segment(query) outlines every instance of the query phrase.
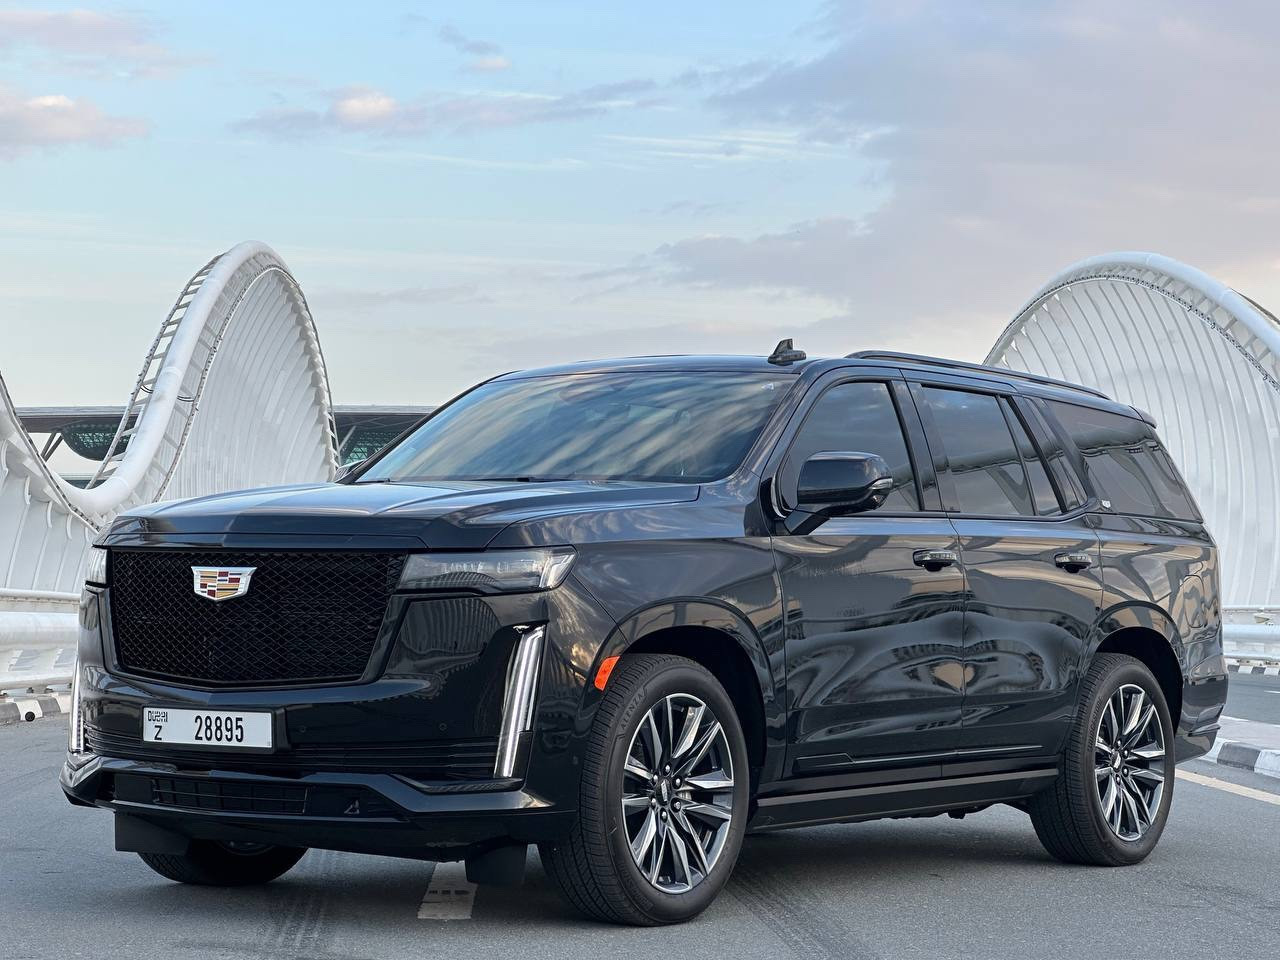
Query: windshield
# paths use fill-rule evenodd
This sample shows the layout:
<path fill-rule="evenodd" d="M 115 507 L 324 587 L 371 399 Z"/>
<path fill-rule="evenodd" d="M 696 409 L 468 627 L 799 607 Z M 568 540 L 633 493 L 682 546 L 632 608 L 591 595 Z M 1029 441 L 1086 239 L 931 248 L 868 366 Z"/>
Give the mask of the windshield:
<path fill-rule="evenodd" d="M 683 372 L 583 374 L 493 381 L 475 389 L 440 411 L 375 464 L 358 481 L 503 480 L 507 481 L 580 480 L 627 480 L 673 482 L 708 482 L 728 476 L 739 466 L 793 376 L 691 371 Z"/>

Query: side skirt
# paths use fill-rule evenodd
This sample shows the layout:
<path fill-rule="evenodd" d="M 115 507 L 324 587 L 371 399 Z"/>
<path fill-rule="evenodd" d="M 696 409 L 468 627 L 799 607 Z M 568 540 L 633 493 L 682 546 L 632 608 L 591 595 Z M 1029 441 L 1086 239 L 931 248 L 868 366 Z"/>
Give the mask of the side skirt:
<path fill-rule="evenodd" d="M 827 823 L 860 821 L 880 818 L 929 815 L 981 805 L 1024 799 L 1048 785 L 1059 773 L 1056 765 L 1052 767 L 876 785 L 766 796 L 758 799 L 756 813 L 750 824 L 752 831 L 766 831 Z"/>

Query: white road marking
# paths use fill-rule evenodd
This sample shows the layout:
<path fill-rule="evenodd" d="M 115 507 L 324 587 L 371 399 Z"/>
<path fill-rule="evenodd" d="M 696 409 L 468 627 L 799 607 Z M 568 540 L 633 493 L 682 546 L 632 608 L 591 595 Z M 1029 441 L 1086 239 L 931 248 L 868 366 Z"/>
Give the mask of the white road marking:
<path fill-rule="evenodd" d="M 1245 786 L 1180 769 L 1176 772 L 1178 778 L 1187 781 L 1221 790 L 1241 796 L 1280 806 L 1280 795 L 1273 794 Z"/>
<path fill-rule="evenodd" d="M 476 886 L 466 880 L 465 867 L 462 862 L 437 863 L 434 868 L 428 888 L 417 913 L 418 919 L 442 921 L 463 920 L 471 919 L 475 896 Z"/>

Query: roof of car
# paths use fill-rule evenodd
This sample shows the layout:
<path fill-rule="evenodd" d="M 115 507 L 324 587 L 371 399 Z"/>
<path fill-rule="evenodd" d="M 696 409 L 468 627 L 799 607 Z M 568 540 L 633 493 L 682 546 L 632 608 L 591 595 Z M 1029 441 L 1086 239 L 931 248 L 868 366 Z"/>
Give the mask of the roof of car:
<path fill-rule="evenodd" d="M 591 360 L 511 372 L 497 379 L 521 379 L 560 375 L 630 372 L 686 371 L 729 372 L 792 375 L 810 372 L 815 376 L 832 369 L 859 367 L 892 368 L 907 373 L 931 372 L 978 381 L 994 382 L 1015 393 L 1067 401 L 1138 417 L 1151 422 L 1150 416 L 1128 405 L 1115 401 L 1096 389 L 1012 370 L 925 356 L 877 351 L 866 351 L 844 357 L 813 357 L 785 363 L 775 363 L 763 356 L 739 355 L 663 355 Z"/>

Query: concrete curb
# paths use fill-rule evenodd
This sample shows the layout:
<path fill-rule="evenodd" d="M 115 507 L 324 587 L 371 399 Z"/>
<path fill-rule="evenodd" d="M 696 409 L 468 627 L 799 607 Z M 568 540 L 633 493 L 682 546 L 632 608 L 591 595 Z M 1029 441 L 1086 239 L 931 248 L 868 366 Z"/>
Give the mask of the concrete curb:
<path fill-rule="evenodd" d="M 1209 761 L 1269 777 L 1280 778 L 1280 750 L 1263 748 L 1237 741 L 1219 739 L 1204 758 Z"/>
<path fill-rule="evenodd" d="M 48 693 L 28 697 L 6 698 L 0 701 L 0 725 L 14 724 L 33 721 L 42 717 L 70 713 L 70 693 Z"/>
<path fill-rule="evenodd" d="M 1228 661 L 1228 672 L 1233 673 L 1260 675 L 1280 676 L 1280 665 L 1273 665 L 1261 663 L 1238 662 Z"/>

